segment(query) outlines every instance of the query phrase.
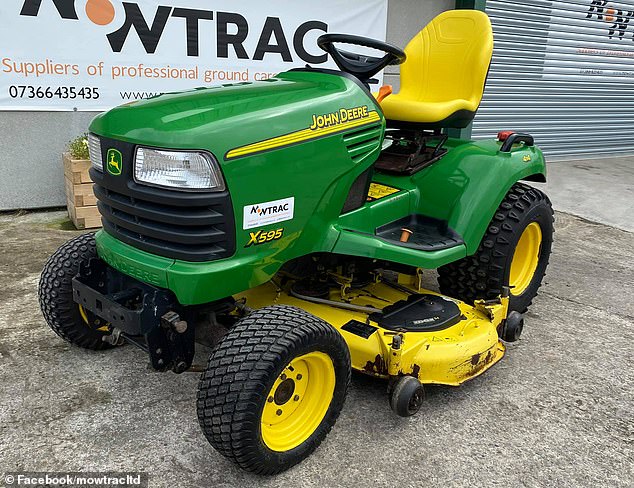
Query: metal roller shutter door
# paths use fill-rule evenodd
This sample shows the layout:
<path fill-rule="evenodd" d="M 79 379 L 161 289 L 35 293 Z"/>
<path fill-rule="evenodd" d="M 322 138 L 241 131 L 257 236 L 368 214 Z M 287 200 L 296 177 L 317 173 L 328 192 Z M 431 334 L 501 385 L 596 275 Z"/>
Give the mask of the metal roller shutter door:
<path fill-rule="evenodd" d="M 473 138 L 493 138 L 499 130 L 525 131 L 534 135 L 538 144 L 551 159 L 634 154 L 634 2 L 613 2 L 602 0 L 530 1 L 504 1 L 488 0 L 486 9 L 492 21 L 495 35 L 495 49 L 484 98 L 473 125 Z"/>

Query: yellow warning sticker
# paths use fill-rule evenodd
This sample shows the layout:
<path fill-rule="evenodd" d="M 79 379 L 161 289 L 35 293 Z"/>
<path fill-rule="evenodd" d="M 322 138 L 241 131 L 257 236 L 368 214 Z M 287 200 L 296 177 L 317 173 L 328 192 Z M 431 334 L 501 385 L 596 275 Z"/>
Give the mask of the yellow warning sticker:
<path fill-rule="evenodd" d="M 373 201 L 378 200 L 398 192 L 400 191 L 399 189 L 373 182 L 370 186 L 368 194 L 368 201 Z"/>

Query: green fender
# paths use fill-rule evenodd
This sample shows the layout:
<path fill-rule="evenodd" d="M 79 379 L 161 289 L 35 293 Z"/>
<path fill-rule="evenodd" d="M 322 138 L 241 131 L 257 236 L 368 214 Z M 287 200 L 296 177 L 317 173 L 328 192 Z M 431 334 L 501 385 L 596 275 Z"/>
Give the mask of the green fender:
<path fill-rule="evenodd" d="M 448 221 L 450 227 L 463 237 L 468 255 L 475 253 L 486 230 L 496 210 L 511 187 L 520 180 L 528 178 L 539 181 L 545 181 L 546 176 L 545 159 L 540 149 L 535 146 L 529 147 L 519 145 L 510 152 L 499 152 L 501 143 L 494 140 L 483 140 L 460 145 L 452 149 L 438 164 L 432 165 L 429 169 L 413 179 L 420 190 L 419 199 L 415 204 L 419 213 Z"/>

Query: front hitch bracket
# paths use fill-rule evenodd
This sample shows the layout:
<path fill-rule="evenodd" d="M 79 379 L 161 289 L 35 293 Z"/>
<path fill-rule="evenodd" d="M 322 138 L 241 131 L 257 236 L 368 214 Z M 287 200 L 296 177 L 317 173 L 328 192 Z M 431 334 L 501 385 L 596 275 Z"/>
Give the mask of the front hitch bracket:
<path fill-rule="evenodd" d="M 121 338 L 149 353 L 152 368 L 161 371 L 171 369 L 175 372 L 182 373 L 190 367 L 193 361 L 195 346 L 195 328 L 183 316 L 186 312 L 180 305 L 171 291 L 143 283 L 116 270 L 99 259 L 91 259 L 87 264 L 81 265 L 78 275 L 72 280 L 74 301 L 93 314 L 106 321 L 111 331 L 110 336 L 104 336 L 105 341 L 117 341 Z"/>

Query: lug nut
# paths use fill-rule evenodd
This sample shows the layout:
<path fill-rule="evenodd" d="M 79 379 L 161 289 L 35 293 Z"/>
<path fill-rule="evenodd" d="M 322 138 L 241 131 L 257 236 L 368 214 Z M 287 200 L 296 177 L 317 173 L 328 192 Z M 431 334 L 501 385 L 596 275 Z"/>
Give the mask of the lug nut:
<path fill-rule="evenodd" d="M 286 374 L 282 374 L 280 377 L 280 378 L 282 381 L 286 380 L 287 377 Z"/>
<path fill-rule="evenodd" d="M 293 399 L 295 400 L 293 401 L 299 401 L 300 398 L 299 395 L 295 395 Z"/>
<path fill-rule="evenodd" d="M 283 412 L 282 411 L 281 409 L 278 409 L 276 412 L 277 415 L 280 416 L 281 416 Z"/>
<path fill-rule="evenodd" d="M 296 378 L 297 380 L 301 380 L 302 378 L 302 374 L 297 374 Z"/>
<path fill-rule="evenodd" d="M 267 400 L 270 403 L 272 403 L 274 400 L 273 396 L 269 396 Z"/>

